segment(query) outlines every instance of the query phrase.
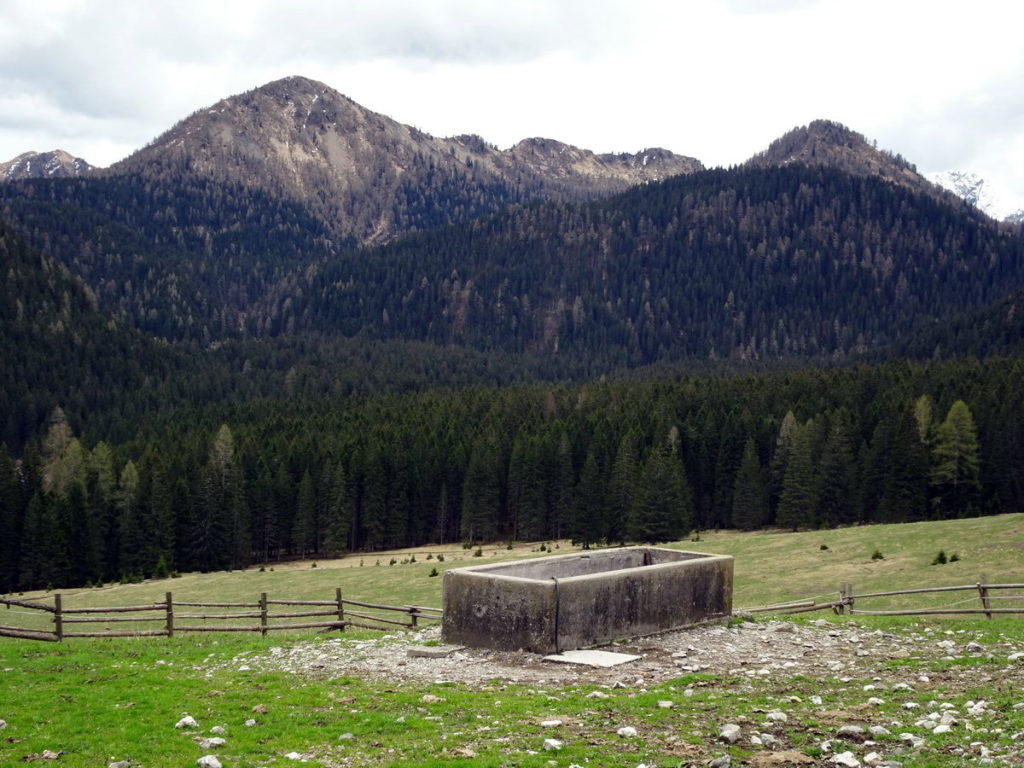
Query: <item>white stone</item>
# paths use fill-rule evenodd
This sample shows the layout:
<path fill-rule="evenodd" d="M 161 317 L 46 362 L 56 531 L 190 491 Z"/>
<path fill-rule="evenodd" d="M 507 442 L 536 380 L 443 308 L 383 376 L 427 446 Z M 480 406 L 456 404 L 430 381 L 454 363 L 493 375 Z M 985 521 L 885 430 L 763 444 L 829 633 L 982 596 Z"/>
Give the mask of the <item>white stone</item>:
<path fill-rule="evenodd" d="M 626 738 L 631 738 L 637 736 L 637 731 L 635 727 L 629 726 L 623 726 L 618 729 L 616 733 L 619 737 Z"/>
<path fill-rule="evenodd" d="M 913 734 L 907 733 L 901 733 L 899 736 L 900 740 L 909 746 L 916 749 L 924 745 L 925 740 Z"/>
<path fill-rule="evenodd" d="M 969 653 L 978 653 L 984 651 L 984 647 L 976 641 L 971 640 L 967 645 L 965 650 Z"/>
<path fill-rule="evenodd" d="M 547 751 L 556 751 L 561 750 L 563 746 L 563 742 L 555 739 L 545 739 L 543 743 L 543 749 Z"/>
<path fill-rule="evenodd" d="M 254 719 L 247 719 L 244 723 L 245 728 L 246 727 L 254 727 L 257 723 L 258 722 Z"/>
<path fill-rule="evenodd" d="M 813 705 L 818 706 L 822 705 L 823 701 L 822 696 L 815 695 L 810 697 L 810 700 Z"/>
<path fill-rule="evenodd" d="M 217 737 L 208 738 L 200 739 L 198 743 L 201 749 L 206 750 L 214 749 L 223 746 L 226 742 L 225 738 Z"/>
<path fill-rule="evenodd" d="M 730 744 L 734 744 L 738 742 L 742 733 L 741 728 L 735 724 L 727 724 L 721 728 L 719 734 L 719 740 L 724 741 Z"/>
<path fill-rule="evenodd" d="M 222 764 L 215 755 L 206 755 L 199 758 L 196 762 L 200 768 L 222 768 Z"/>
<path fill-rule="evenodd" d="M 856 725 L 844 725 L 839 728 L 836 735 L 843 737 L 855 737 L 863 735 L 865 732 L 863 727 Z"/>
<path fill-rule="evenodd" d="M 881 755 L 876 752 L 871 752 L 864 756 L 864 763 L 869 766 L 873 767 L 882 765 L 885 762 Z"/>
<path fill-rule="evenodd" d="M 293 751 L 284 755 L 284 758 L 290 760 L 297 761 L 302 759 L 302 754 Z"/>
<path fill-rule="evenodd" d="M 194 728 L 199 727 L 197 722 L 191 715 L 186 715 L 175 724 L 175 728 L 179 729 Z"/>
<path fill-rule="evenodd" d="M 606 699 L 610 698 L 610 695 L 602 691 L 594 691 L 588 694 L 586 698 L 591 699 Z"/>
<path fill-rule="evenodd" d="M 941 725 L 936 725 L 932 732 L 935 734 L 941 734 L 949 732 L 953 729 L 950 725 L 946 725 L 940 724 Z"/>
<path fill-rule="evenodd" d="M 780 711 L 777 710 L 767 713 L 766 718 L 770 721 L 776 722 L 780 722 L 784 723 L 788 721 L 788 716 L 784 713 Z"/>
<path fill-rule="evenodd" d="M 546 720 L 541 722 L 540 724 L 542 727 L 549 728 L 558 727 L 562 725 L 563 721 L 556 719 Z"/>
<path fill-rule="evenodd" d="M 887 736 L 892 734 L 888 729 L 883 726 L 870 726 L 868 731 L 872 734 L 876 736 Z"/>
<path fill-rule="evenodd" d="M 670 700 L 659 700 L 657 703 L 658 708 L 663 709 L 672 709 L 674 706 L 674 702 Z"/>
<path fill-rule="evenodd" d="M 868 699 L 867 704 L 875 706 L 881 706 L 886 702 L 882 699 L 877 697 L 872 697 Z"/>
<path fill-rule="evenodd" d="M 850 768 L 859 768 L 860 762 L 855 757 L 852 752 L 845 752 L 834 755 L 831 759 L 832 763 Z"/>
<path fill-rule="evenodd" d="M 1015 662 L 1019 660 L 1024 659 L 1024 653 L 1018 652 L 1011 654 L 1007 657 L 1009 662 Z"/>
<path fill-rule="evenodd" d="M 713 760 L 708 763 L 709 768 L 728 768 L 731 764 L 731 755 L 723 755 Z"/>

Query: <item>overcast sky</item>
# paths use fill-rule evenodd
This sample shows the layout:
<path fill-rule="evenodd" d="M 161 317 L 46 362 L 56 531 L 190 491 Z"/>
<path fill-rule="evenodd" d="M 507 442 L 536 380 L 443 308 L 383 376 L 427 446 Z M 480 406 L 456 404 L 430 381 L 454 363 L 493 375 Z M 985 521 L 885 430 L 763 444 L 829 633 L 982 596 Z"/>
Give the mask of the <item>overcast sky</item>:
<path fill-rule="evenodd" d="M 1012 0 L 577 0 L 4 0 L 0 4 L 0 161 L 29 150 L 61 148 L 101 166 L 130 154 L 197 108 L 284 76 L 298 74 L 325 82 L 366 107 L 439 136 L 474 132 L 503 148 L 529 136 L 549 137 L 597 151 L 634 151 L 658 145 L 714 166 L 739 163 L 791 128 L 821 117 L 840 121 L 930 172 L 950 169 L 976 171 L 1024 208 L 1024 2 Z"/>

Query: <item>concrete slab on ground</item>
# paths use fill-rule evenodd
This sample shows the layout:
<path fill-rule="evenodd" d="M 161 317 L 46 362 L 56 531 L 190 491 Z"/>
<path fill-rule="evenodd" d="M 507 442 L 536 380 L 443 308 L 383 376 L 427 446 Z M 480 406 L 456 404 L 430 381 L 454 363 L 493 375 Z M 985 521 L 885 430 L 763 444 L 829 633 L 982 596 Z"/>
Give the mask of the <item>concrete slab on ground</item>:
<path fill-rule="evenodd" d="M 587 665 L 597 667 L 611 667 L 637 660 L 642 656 L 595 650 L 573 650 L 563 652 L 559 654 L 548 655 L 543 657 L 544 661 Z"/>

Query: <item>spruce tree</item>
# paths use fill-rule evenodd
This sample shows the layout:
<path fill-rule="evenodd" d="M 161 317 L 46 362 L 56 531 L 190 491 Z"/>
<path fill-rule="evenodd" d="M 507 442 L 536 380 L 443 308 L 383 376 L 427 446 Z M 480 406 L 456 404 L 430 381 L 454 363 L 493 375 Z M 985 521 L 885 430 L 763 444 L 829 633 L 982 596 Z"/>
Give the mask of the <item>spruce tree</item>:
<path fill-rule="evenodd" d="M 765 525 L 768 511 L 768 495 L 763 471 L 754 439 L 750 437 L 746 441 L 739 468 L 735 477 L 732 499 L 732 521 L 734 526 L 743 530 L 753 530 Z"/>
<path fill-rule="evenodd" d="M 811 527 L 815 523 L 818 496 L 818 481 L 819 477 L 816 465 L 815 446 L 815 435 L 816 425 L 812 419 L 797 429 L 792 442 L 776 518 L 777 526 L 794 530 Z"/>

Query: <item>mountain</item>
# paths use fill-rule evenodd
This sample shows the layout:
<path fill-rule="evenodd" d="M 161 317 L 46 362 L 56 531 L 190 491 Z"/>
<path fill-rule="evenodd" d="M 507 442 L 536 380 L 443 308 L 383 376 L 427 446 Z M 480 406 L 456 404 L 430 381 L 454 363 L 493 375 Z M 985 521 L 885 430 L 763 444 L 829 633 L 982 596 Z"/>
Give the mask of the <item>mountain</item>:
<path fill-rule="evenodd" d="M 913 333 L 923 324 L 990 303 L 1014 287 L 1024 286 L 1024 241 L 984 217 L 875 177 L 855 176 L 829 167 L 794 164 L 706 171 L 640 187 L 605 201 L 574 205 L 552 204 L 513 209 L 499 216 L 406 238 L 372 252 L 344 253 L 321 267 L 289 309 L 274 320 L 276 327 L 372 338 L 394 338 L 581 359 L 606 369 L 685 359 L 778 360 L 784 358 L 845 359 Z"/>
<path fill-rule="evenodd" d="M 339 236 L 350 236 L 361 242 L 387 240 L 397 234 L 429 228 L 496 211 L 508 204 L 537 200 L 585 200 L 622 191 L 630 186 L 703 168 L 697 160 L 656 148 L 632 155 L 601 155 L 547 139 L 528 139 L 503 152 L 474 135 L 440 139 L 362 107 L 326 85 L 301 77 L 289 77 L 223 100 L 186 118 L 147 146 L 114 166 L 107 172 L 165 179 L 187 173 L 243 185 L 305 205 Z"/>
<path fill-rule="evenodd" d="M 974 172 L 945 171 L 932 174 L 928 177 L 932 182 L 950 191 L 994 219 L 1016 224 L 1024 223 L 1024 210 L 1009 201 L 1010 197 Z"/>
<path fill-rule="evenodd" d="M 767 149 L 748 160 L 747 165 L 754 167 L 780 167 L 796 163 L 834 168 L 856 176 L 878 178 L 933 197 L 947 203 L 953 202 L 956 198 L 918 173 L 916 167 L 900 155 L 878 149 L 876 142 L 870 142 L 861 134 L 837 122 L 826 120 L 815 120 L 808 125 L 795 128 L 771 143 Z"/>
<path fill-rule="evenodd" d="M 30 178 L 64 178 L 82 176 L 94 168 L 82 158 L 77 158 L 62 150 L 58 149 L 50 152 L 26 152 L 7 162 L 0 163 L 0 181 L 9 181 Z"/>

